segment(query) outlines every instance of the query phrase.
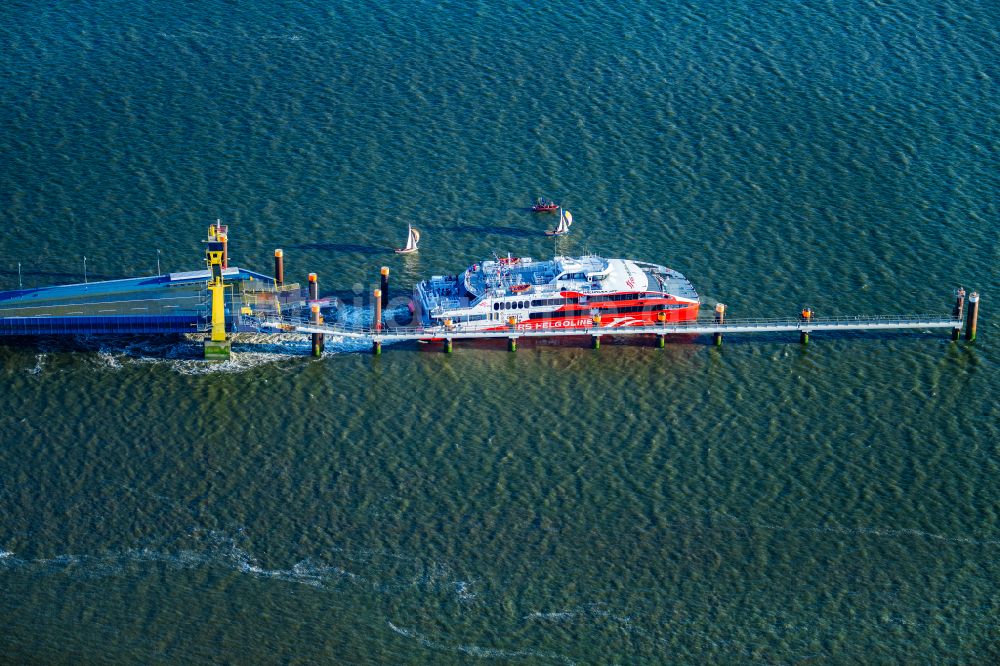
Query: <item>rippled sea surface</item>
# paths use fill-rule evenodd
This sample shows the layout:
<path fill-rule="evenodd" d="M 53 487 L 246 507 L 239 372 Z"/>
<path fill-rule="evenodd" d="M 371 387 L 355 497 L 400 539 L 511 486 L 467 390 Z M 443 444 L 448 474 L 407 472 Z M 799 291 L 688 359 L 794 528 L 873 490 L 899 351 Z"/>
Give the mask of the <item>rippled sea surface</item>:
<path fill-rule="evenodd" d="M 454 272 L 494 252 L 536 256 L 589 251 L 667 264 L 689 276 L 709 305 L 725 301 L 732 317 L 787 316 L 807 302 L 820 314 L 949 313 L 957 285 L 983 293 L 978 341 L 951 343 L 942 331 L 841 335 L 728 337 L 720 349 L 703 339 L 609 341 L 597 352 L 581 341 L 524 343 L 514 355 L 500 345 L 457 341 L 451 356 L 432 346 L 393 346 L 376 359 L 348 342 L 331 341 L 322 360 L 310 360 L 305 339 L 243 339 L 227 364 L 204 364 L 196 341 L 169 339 L 14 340 L 0 347 L 0 633 L 4 660 L 23 663 L 990 663 L 1000 660 L 1000 420 L 997 345 L 1000 14 L 994 2 L 526 3 L 374 2 L 15 2 L 0 7 L 0 290 L 39 285 L 81 281 L 84 255 L 91 279 L 155 274 L 158 252 L 165 271 L 198 268 L 206 226 L 218 218 L 230 225 L 232 263 L 269 273 L 271 250 L 283 247 L 290 278 L 318 272 L 322 289 L 352 301 L 390 265 L 397 294 L 428 275 Z M 575 214 L 574 233 L 555 244 L 540 233 L 551 221 L 524 211 L 536 196 L 555 197 Z M 409 222 L 423 232 L 419 255 L 396 257 Z"/>

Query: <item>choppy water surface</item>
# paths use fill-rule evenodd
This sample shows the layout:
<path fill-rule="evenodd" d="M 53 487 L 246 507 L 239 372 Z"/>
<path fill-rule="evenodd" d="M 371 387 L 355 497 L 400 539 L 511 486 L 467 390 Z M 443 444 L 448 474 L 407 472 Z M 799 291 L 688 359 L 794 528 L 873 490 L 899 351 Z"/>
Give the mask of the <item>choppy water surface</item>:
<path fill-rule="evenodd" d="M 389 264 L 399 290 L 497 251 L 535 255 L 589 250 L 669 264 L 687 274 L 709 303 L 727 302 L 733 317 L 789 314 L 806 301 L 822 314 L 947 312 L 959 283 L 984 293 L 978 342 L 953 344 L 939 332 L 815 337 L 807 348 L 790 337 L 678 340 L 657 351 L 648 340 L 616 344 L 532 343 L 509 355 L 501 345 L 456 343 L 454 354 L 403 345 L 374 358 L 336 340 L 319 362 L 295 338 L 240 342 L 232 362 L 206 366 L 192 340 L 45 340 L 0 346 L 0 611 L 4 652 L 11 661 L 462 663 L 986 663 L 1000 659 L 1000 467 L 995 308 L 997 281 L 998 13 L 993 4 L 862 3 L 556 4 L 500 8 L 416 2 L 401 6 L 313 3 L 170 6 L 99 1 L 81 7 L 20 2 L 0 8 L 2 288 L 39 284 L 79 280 L 85 254 L 92 276 L 142 275 L 154 271 L 157 248 L 168 271 L 199 266 L 204 227 L 219 216 L 230 224 L 234 262 L 266 271 L 272 248 L 284 247 L 289 273 L 318 272 L 324 288 L 352 300 Z M 575 213 L 574 234 L 554 245 L 524 206 L 540 194 L 558 199 Z M 422 228 L 420 255 L 396 257 L 408 221 Z"/>

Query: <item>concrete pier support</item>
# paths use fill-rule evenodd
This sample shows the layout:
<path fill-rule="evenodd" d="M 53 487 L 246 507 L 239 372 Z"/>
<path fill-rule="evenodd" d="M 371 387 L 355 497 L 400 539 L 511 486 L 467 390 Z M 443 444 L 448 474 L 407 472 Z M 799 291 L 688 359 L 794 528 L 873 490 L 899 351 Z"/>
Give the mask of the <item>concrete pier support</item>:
<path fill-rule="evenodd" d="M 204 356 L 205 360 L 218 361 L 222 361 L 229 360 L 231 356 L 231 341 L 227 339 L 225 340 L 213 340 L 210 338 L 205 338 L 203 345 Z"/>
<path fill-rule="evenodd" d="M 975 341 L 977 329 L 977 323 L 979 308 L 979 293 L 974 291 L 969 295 L 966 322 L 965 339 L 970 342 Z"/>

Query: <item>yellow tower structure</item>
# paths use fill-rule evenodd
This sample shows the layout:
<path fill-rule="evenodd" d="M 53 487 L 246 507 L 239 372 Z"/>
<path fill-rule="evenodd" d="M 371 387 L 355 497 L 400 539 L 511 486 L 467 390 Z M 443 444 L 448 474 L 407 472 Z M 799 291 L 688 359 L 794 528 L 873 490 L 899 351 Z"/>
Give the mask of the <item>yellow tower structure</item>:
<path fill-rule="evenodd" d="M 206 243 L 206 261 L 210 273 L 207 286 L 210 296 L 211 329 L 210 336 L 204 340 L 204 352 L 206 360 L 226 360 L 230 358 L 231 342 L 227 337 L 225 326 L 225 287 L 222 271 L 224 266 L 227 240 L 224 231 L 215 225 L 211 225 Z"/>

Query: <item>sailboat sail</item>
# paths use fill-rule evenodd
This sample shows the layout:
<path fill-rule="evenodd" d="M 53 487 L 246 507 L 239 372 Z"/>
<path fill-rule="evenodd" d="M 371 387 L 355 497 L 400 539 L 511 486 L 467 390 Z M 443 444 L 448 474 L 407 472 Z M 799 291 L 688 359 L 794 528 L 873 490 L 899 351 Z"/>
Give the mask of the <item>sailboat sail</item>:
<path fill-rule="evenodd" d="M 545 231 L 546 235 L 554 236 L 563 235 L 569 232 L 569 229 L 572 223 L 572 217 L 571 212 L 560 209 L 560 216 L 557 228 L 553 231 Z"/>
<path fill-rule="evenodd" d="M 403 254 L 417 251 L 417 247 L 420 237 L 419 231 L 408 224 L 408 230 L 406 246 L 403 248 L 395 250 L 397 253 L 401 253 Z"/>

